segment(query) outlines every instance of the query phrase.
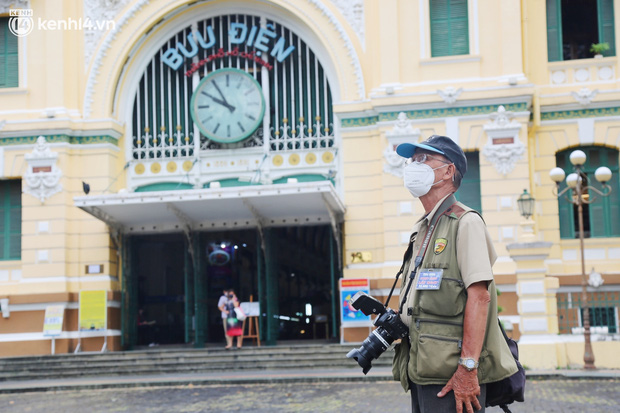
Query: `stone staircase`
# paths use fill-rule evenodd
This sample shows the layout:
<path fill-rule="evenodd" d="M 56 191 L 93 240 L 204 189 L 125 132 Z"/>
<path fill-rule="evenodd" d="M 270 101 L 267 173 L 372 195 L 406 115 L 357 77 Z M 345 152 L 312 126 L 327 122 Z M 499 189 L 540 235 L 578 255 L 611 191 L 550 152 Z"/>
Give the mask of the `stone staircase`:
<path fill-rule="evenodd" d="M 355 360 L 346 358 L 348 351 L 360 345 L 320 344 L 303 344 L 254 347 L 245 347 L 241 349 L 227 350 L 221 347 L 200 349 L 152 347 L 146 350 L 119 352 L 67 354 L 40 356 L 0 358 L 0 381 L 29 380 L 39 380 L 86 377 L 137 375 L 185 374 L 224 371 L 262 370 L 275 369 L 280 370 L 360 368 Z M 391 366 L 393 351 L 388 351 L 378 359 L 372 361 L 373 366 Z"/>

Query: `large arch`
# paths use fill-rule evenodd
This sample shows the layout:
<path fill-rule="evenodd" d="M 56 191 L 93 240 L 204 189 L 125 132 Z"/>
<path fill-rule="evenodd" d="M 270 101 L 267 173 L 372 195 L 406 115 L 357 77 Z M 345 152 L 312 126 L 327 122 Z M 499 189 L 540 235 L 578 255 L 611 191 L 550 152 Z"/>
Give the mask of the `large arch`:
<path fill-rule="evenodd" d="M 355 36 L 350 36 L 352 29 L 318 0 L 297 1 L 287 0 L 271 0 L 267 2 L 247 1 L 222 1 L 192 4 L 186 0 L 173 2 L 160 1 L 153 4 L 139 0 L 130 6 L 118 21 L 115 29 L 106 36 L 97 50 L 89 71 L 84 98 L 83 111 L 85 118 L 113 118 L 123 123 L 128 114 L 127 106 L 135 89 L 135 77 L 141 73 L 151 53 L 158 49 L 171 36 L 195 20 L 197 15 L 204 17 L 237 12 L 260 14 L 268 18 L 277 19 L 284 24 L 295 28 L 322 61 L 333 92 L 335 102 L 363 100 L 365 95 L 364 80 L 358 55 L 362 49 Z"/>

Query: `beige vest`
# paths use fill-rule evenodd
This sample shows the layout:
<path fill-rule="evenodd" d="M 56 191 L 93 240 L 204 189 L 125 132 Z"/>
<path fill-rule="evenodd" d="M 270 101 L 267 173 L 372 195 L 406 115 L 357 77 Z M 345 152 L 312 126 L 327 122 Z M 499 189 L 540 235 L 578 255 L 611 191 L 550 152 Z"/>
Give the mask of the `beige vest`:
<path fill-rule="evenodd" d="M 400 344 L 396 350 L 393 367 L 394 378 L 400 381 L 404 388 L 408 389 L 408 379 L 417 384 L 445 384 L 452 376 L 457 368 L 462 346 L 464 312 L 467 300 L 467 293 L 458 267 L 456 245 L 458 226 L 461 217 L 468 213 L 477 212 L 458 202 L 440 218 L 432 235 L 420 268 L 443 269 L 443 276 L 439 290 L 415 291 L 415 279 L 410 290 L 403 311 L 411 315 L 409 328 L 410 332 L 410 347 L 407 352 L 407 343 Z M 517 372 L 517 366 L 498 325 L 497 308 L 497 296 L 494 282 L 490 282 L 488 287 L 491 298 L 488 314 L 484 342 L 479 361 L 478 376 L 479 384 L 498 381 Z M 405 277 L 401 290 L 404 295 L 407 279 Z"/>

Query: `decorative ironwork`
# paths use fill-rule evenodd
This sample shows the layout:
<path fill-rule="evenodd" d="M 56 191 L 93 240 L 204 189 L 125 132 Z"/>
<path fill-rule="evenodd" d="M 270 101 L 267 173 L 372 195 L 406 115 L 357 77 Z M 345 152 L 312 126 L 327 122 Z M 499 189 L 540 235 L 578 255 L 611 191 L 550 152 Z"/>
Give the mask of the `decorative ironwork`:
<path fill-rule="evenodd" d="M 224 15 L 203 20 L 192 24 L 171 37 L 152 58 L 145 70 L 136 94 L 133 110 L 132 139 L 133 158 L 142 160 L 174 158 L 191 158 L 196 156 L 195 151 L 262 147 L 271 152 L 333 147 L 334 143 L 334 131 L 331 93 L 325 72 L 317 57 L 301 38 L 283 25 L 258 16 L 244 15 Z M 226 67 L 236 68 L 250 73 L 261 86 L 269 105 L 269 115 L 264 118 L 263 123 L 251 137 L 237 144 L 223 144 L 214 142 L 199 134 L 191 120 L 188 104 L 198 80 L 211 72 Z M 285 40 L 288 45 L 294 46 L 293 52 L 280 62 L 264 53 L 259 60 L 247 57 L 258 55 L 252 46 L 234 40 L 229 29 L 232 24 L 242 24 L 248 27 L 261 27 L 275 33 L 275 38 Z M 182 65 L 175 70 L 164 62 L 164 55 L 171 47 L 195 55 L 193 59 L 185 59 Z M 200 37 L 203 41 L 199 49 L 195 41 Z M 203 43 L 217 38 L 205 48 Z M 264 136 L 270 134 L 268 143 Z"/>
<path fill-rule="evenodd" d="M 201 134 L 200 150 L 204 150 L 233 149 L 241 148 L 262 147 L 264 142 L 264 133 L 262 128 L 258 128 L 250 137 L 240 142 L 227 144 L 214 141 L 209 139 Z"/>
<path fill-rule="evenodd" d="M 272 127 L 271 130 L 270 149 L 273 151 L 285 151 L 307 149 L 325 148 L 332 147 L 334 143 L 333 122 L 325 126 L 321 121 L 321 116 L 316 116 L 313 123 L 306 122 L 305 117 L 299 117 L 298 122 L 291 127 L 287 118 L 281 120 L 282 125 L 277 130 Z"/>
<path fill-rule="evenodd" d="M 620 292 L 588 292 L 587 305 L 589 308 L 589 324 L 593 334 L 617 334 L 619 331 L 618 311 L 620 307 Z M 578 292 L 572 293 L 557 293 L 557 300 L 559 330 L 560 334 L 583 334 L 584 330 L 584 306 L 582 294 Z"/>
<path fill-rule="evenodd" d="M 560 184 L 564 179 L 565 172 L 560 168 L 556 167 L 550 171 L 550 177 L 556 184 L 553 194 L 560 198 L 566 194 L 567 201 L 577 206 L 581 260 L 582 280 L 581 284 L 582 288 L 581 297 L 583 304 L 583 328 L 585 345 L 584 356 L 584 369 L 595 369 L 594 361 L 595 359 L 591 344 L 590 318 L 591 314 L 589 306 L 587 289 L 588 283 L 585 267 L 584 227 L 583 208 L 584 205 L 588 205 L 594 202 L 597 194 L 602 197 L 606 197 L 610 195 L 612 190 L 611 186 L 607 184 L 612 176 L 611 170 L 606 167 L 600 167 L 596 170 L 595 175 L 596 180 L 602 185 L 602 191 L 589 184 L 589 179 L 583 168 L 587 158 L 586 154 L 580 150 L 574 150 L 570 156 L 570 160 L 573 165 L 575 172 L 571 173 L 566 179 L 567 187 L 560 191 Z"/>

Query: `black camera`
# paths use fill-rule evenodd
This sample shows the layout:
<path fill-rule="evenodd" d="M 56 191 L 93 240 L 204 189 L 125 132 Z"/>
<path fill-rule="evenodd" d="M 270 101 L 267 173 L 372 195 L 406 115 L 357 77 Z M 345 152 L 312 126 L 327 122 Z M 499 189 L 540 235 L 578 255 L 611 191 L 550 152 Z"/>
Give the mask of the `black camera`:
<path fill-rule="evenodd" d="M 387 308 L 379 301 L 365 293 L 360 291 L 354 295 L 351 301 L 352 307 L 366 315 L 375 314 L 379 316 L 375 319 L 374 324 L 377 328 L 365 339 L 359 349 L 354 349 L 347 353 L 347 357 L 355 359 L 363 370 L 364 375 L 372 368 L 371 361 L 379 357 L 383 352 L 387 350 L 394 340 L 404 338 L 408 336 L 409 330 L 406 324 L 402 322 L 399 315 L 394 310 Z"/>

